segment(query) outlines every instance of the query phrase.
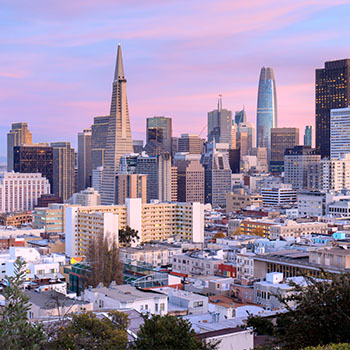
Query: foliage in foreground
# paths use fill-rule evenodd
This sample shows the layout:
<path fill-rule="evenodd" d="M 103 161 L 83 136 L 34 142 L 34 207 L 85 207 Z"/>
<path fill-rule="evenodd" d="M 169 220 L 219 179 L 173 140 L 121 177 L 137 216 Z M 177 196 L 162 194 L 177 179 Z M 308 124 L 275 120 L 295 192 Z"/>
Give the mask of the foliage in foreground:
<path fill-rule="evenodd" d="M 304 350 L 350 350 L 350 344 L 342 343 L 344 344 L 332 344 L 324 346 L 310 347 L 305 348 Z"/>
<path fill-rule="evenodd" d="M 305 348 L 309 346 L 320 346 L 333 343 L 350 343 L 350 273 L 335 275 L 325 275 L 326 279 L 321 281 L 315 279 L 310 277 L 305 277 L 308 286 L 302 287 L 293 283 L 294 293 L 287 297 L 279 298 L 283 305 L 289 312 L 278 314 L 273 322 L 269 319 L 259 317 L 249 316 L 247 326 L 252 327 L 259 334 L 264 334 L 274 337 L 274 342 L 268 348 L 270 349 L 276 346 L 283 350 L 297 350 Z M 296 303 L 294 307 L 289 306 L 290 302 Z"/>
<path fill-rule="evenodd" d="M 3 290 L 3 295 L 5 299 L 5 306 L 0 311 L 0 349 L 17 350 L 24 349 L 33 350 L 40 349 L 40 346 L 46 342 L 46 338 L 41 325 L 28 322 L 27 313 L 30 309 L 30 305 L 27 297 L 22 290 L 22 285 L 26 275 L 25 269 L 26 267 L 26 263 L 18 258 L 17 259 L 14 265 L 14 277 L 5 276 L 5 281 L 7 285 Z"/>
<path fill-rule="evenodd" d="M 163 316 L 155 315 L 151 317 L 145 317 L 144 325 L 140 328 L 136 342 L 135 347 L 136 350 L 150 350 L 148 349 L 157 350 L 214 350 L 218 348 L 218 343 L 212 344 L 207 344 L 196 337 L 195 331 L 191 329 L 191 324 L 186 320 L 169 315 Z"/>

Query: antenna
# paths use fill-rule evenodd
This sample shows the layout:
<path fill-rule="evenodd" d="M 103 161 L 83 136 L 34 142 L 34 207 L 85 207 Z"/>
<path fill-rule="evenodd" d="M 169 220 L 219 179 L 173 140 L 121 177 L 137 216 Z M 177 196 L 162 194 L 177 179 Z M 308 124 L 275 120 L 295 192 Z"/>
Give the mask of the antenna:
<path fill-rule="evenodd" d="M 222 108 L 222 94 L 217 95 L 219 96 L 218 103 L 218 111 L 221 112 Z"/>

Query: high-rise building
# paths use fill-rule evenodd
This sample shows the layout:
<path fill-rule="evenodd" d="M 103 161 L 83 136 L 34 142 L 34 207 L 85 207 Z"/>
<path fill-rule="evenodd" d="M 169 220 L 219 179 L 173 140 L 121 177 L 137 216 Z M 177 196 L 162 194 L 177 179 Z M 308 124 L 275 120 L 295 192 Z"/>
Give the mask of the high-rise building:
<path fill-rule="evenodd" d="M 14 146 L 20 146 L 23 144 L 32 144 L 32 135 L 28 128 L 28 123 L 13 123 L 11 129 L 7 135 L 7 170 L 10 171 L 14 170 L 13 165 L 14 167 Z"/>
<path fill-rule="evenodd" d="M 293 148 L 289 148 L 285 150 L 284 163 L 284 168 L 285 174 L 284 183 L 292 185 L 294 189 L 302 189 L 307 188 L 308 184 L 308 170 L 310 166 L 319 163 L 321 159 L 321 157 L 316 150 L 308 146 L 296 146 Z"/>
<path fill-rule="evenodd" d="M 165 151 L 171 153 L 172 123 L 172 119 L 168 117 L 162 116 L 154 116 L 156 117 L 147 118 L 146 125 L 146 143 L 152 141 L 156 141 L 162 144 Z"/>
<path fill-rule="evenodd" d="M 187 152 L 191 154 L 201 154 L 202 152 L 202 141 L 198 135 L 190 134 L 182 134 L 180 138 L 178 140 L 178 152 Z"/>
<path fill-rule="evenodd" d="M 77 187 L 78 191 L 83 190 L 86 188 L 91 186 L 92 169 L 91 148 L 91 144 L 92 134 L 91 129 L 84 129 L 82 133 L 78 133 L 78 180 Z"/>
<path fill-rule="evenodd" d="M 157 156 L 149 156 L 144 153 L 137 157 L 137 162 L 135 172 L 138 174 L 147 174 L 147 202 L 154 200 L 167 201 L 171 201 L 171 171 L 171 158 L 169 153 L 165 153 Z"/>
<path fill-rule="evenodd" d="M 50 186 L 49 181 L 40 174 L 36 173 L 24 173 L 5 172 L 0 174 L 0 213 L 17 212 L 32 210 L 37 204 L 38 198 L 40 198 L 42 194 L 50 194 Z"/>
<path fill-rule="evenodd" d="M 104 156 L 106 145 L 107 136 L 108 130 L 109 116 L 98 116 L 94 118 L 94 122 L 91 128 L 91 148 L 92 168 L 93 170 L 104 165 Z"/>
<path fill-rule="evenodd" d="M 40 144 L 24 144 L 20 146 L 15 146 L 13 152 L 13 170 L 17 173 L 39 173 L 49 181 L 51 189 L 51 193 L 53 193 L 53 149 L 47 144 L 44 143 Z"/>
<path fill-rule="evenodd" d="M 178 190 L 177 177 L 178 176 L 177 167 L 175 166 L 171 166 L 171 202 L 177 202 L 178 200 L 177 194 Z"/>
<path fill-rule="evenodd" d="M 136 153 L 142 153 L 143 149 L 143 142 L 144 144 L 143 140 L 133 140 L 133 152 Z"/>
<path fill-rule="evenodd" d="M 204 203 L 204 187 L 205 183 L 204 168 L 200 163 L 201 155 L 193 155 L 186 153 L 178 153 L 174 160 L 174 164 L 177 168 L 178 176 L 178 192 L 177 197 L 179 202 L 197 202 Z"/>
<path fill-rule="evenodd" d="M 248 122 L 244 123 L 242 123 L 237 126 L 237 134 L 236 147 L 241 149 L 241 156 L 245 156 L 246 155 L 251 154 L 252 149 L 255 147 L 255 128 L 253 124 Z"/>
<path fill-rule="evenodd" d="M 172 137 L 171 141 L 172 143 L 172 149 L 171 154 L 173 159 L 175 154 L 176 153 L 178 152 L 178 142 L 179 138 L 177 137 Z"/>
<path fill-rule="evenodd" d="M 231 148 L 232 140 L 232 111 L 227 110 L 222 108 L 222 99 L 220 95 L 218 102 L 218 106 L 217 109 L 212 111 L 208 113 L 208 142 L 223 143 L 229 144 Z"/>
<path fill-rule="evenodd" d="M 240 150 L 238 149 L 230 149 L 229 152 L 229 163 L 231 171 L 234 174 L 240 173 Z"/>
<path fill-rule="evenodd" d="M 246 123 L 246 118 L 247 120 L 246 114 L 246 112 L 243 106 L 243 109 L 241 111 L 237 111 L 235 112 L 235 116 L 234 123 L 238 125 L 242 123 Z"/>
<path fill-rule="evenodd" d="M 304 146 L 308 146 L 312 147 L 312 127 L 311 125 L 307 125 L 305 128 L 304 137 Z"/>
<path fill-rule="evenodd" d="M 338 159 L 345 158 L 346 154 L 350 153 L 350 108 L 343 108 L 339 109 L 331 109 L 330 136 L 330 159 Z"/>
<path fill-rule="evenodd" d="M 292 148 L 299 144 L 299 128 L 271 128 L 271 150 L 270 167 L 270 171 L 274 173 L 282 173 L 284 170 L 284 155 L 286 148 Z"/>
<path fill-rule="evenodd" d="M 101 185 L 102 181 L 103 167 L 99 167 L 97 168 L 92 170 L 92 186 L 96 191 L 100 192 Z"/>
<path fill-rule="evenodd" d="M 315 96 L 316 110 L 316 148 L 321 157 L 330 157 L 330 109 L 345 108 L 349 106 L 350 98 L 350 59 L 344 59 L 342 60 L 325 62 L 324 68 L 320 69 L 316 69 Z"/>
<path fill-rule="evenodd" d="M 53 193 L 56 194 L 64 200 L 71 198 L 75 190 L 75 154 L 74 149 L 70 147 L 70 142 L 52 142 L 51 146 L 53 150 Z"/>
<path fill-rule="evenodd" d="M 213 207 L 222 207 L 226 205 L 226 199 L 225 197 L 227 192 L 231 192 L 231 171 L 229 163 L 228 154 L 220 152 L 214 149 L 212 152 L 204 154 L 202 156 L 201 162 L 205 170 L 205 203 L 211 203 Z"/>
<path fill-rule="evenodd" d="M 116 201 L 115 199 L 116 204 L 125 204 L 126 198 L 141 198 L 143 203 L 147 203 L 147 175 L 143 174 L 117 174 L 116 177 Z"/>
<path fill-rule="evenodd" d="M 98 192 L 93 188 L 89 187 L 79 192 L 75 193 L 74 193 L 67 203 L 71 204 L 75 204 L 85 206 L 91 206 L 100 205 L 100 196 Z"/>
<path fill-rule="evenodd" d="M 104 205 L 112 205 L 115 199 L 116 185 L 115 178 L 118 169 L 120 157 L 127 153 L 133 153 L 133 146 L 130 123 L 126 90 L 126 81 L 125 77 L 122 57 L 121 46 L 118 45 L 117 61 L 116 65 L 114 78 L 108 129 L 104 159 L 102 181 L 100 195 L 101 193 L 101 203 Z"/>
<path fill-rule="evenodd" d="M 270 152 L 271 148 L 270 144 L 271 138 L 271 128 L 277 128 L 277 109 L 276 86 L 274 74 L 273 69 L 269 67 L 262 67 L 260 75 L 258 91 L 257 110 L 257 147 L 266 147 L 267 151 L 268 159 L 270 159 Z"/>

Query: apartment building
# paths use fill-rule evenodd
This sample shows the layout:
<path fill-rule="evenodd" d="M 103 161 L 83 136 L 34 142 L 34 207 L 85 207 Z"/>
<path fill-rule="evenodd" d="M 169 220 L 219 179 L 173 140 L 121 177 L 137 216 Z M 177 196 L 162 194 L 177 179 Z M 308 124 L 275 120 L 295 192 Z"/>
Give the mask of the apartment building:
<path fill-rule="evenodd" d="M 271 226 L 270 231 L 270 239 L 274 240 L 277 239 L 284 238 L 297 237 L 314 234 L 328 234 L 328 224 L 319 222 L 312 222 L 298 223 L 294 221 L 290 220 L 286 220 L 284 223 Z"/>

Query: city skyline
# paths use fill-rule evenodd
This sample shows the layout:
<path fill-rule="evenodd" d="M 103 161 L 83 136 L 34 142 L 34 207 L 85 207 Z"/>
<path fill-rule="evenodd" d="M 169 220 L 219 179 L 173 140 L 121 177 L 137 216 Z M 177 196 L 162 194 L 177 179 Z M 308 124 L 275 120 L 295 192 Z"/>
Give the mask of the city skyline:
<path fill-rule="evenodd" d="M 249 1 L 245 4 L 194 2 L 189 5 L 179 1 L 164 5 L 155 0 L 146 6 L 137 0 L 132 6 L 119 3 L 103 2 L 77 2 L 68 14 L 65 1 L 57 7 L 48 9 L 38 3 L 31 9 L 25 5 L 19 10 L 12 2 L 4 6 L 4 13 L 9 15 L 10 21 L 3 21 L 1 38 L 5 52 L 0 73 L 0 92 L 1 134 L 5 136 L 11 123 L 27 121 L 35 142 L 67 140 L 77 149 L 77 133 L 91 125 L 95 116 L 108 114 L 110 77 L 116 45 L 120 41 L 123 47 L 129 84 L 128 89 L 131 125 L 134 139 L 145 138 L 146 118 L 158 115 L 167 115 L 173 118 L 174 135 L 188 132 L 198 134 L 206 122 L 207 112 L 211 110 L 219 94 L 223 95 L 224 107 L 235 112 L 245 105 L 249 122 L 255 122 L 259 70 L 263 65 L 273 67 L 278 80 L 279 126 L 292 126 L 304 131 L 305 125 L 315 125 L 314 88 L 315 69 L 322 66 L 322 62 L 349 57 L 344 41 L 349 31 L 349 25 L 346 21 L 346 9 L 350 6 L 344 1 L 285 1 L 277 3 Z M 0 156 L 6 156 L 4 137 Z M 18 25 L 15 33 L 11 29 L 14 23 Z M 36 11 L 36 16 L 30 17 L 31 11 Z M 112 21 L 115 12 L 119 17 Z M 27 25 L 20 23 L 24 17 Z M 8 32 L 14 34 L 9 40 Z M 175 19 L 173 12 L 180 14 Z M 188 15 L 183 11 L 185 4 Z M 223 26 L 217 26 L 219 20 Z"/>

